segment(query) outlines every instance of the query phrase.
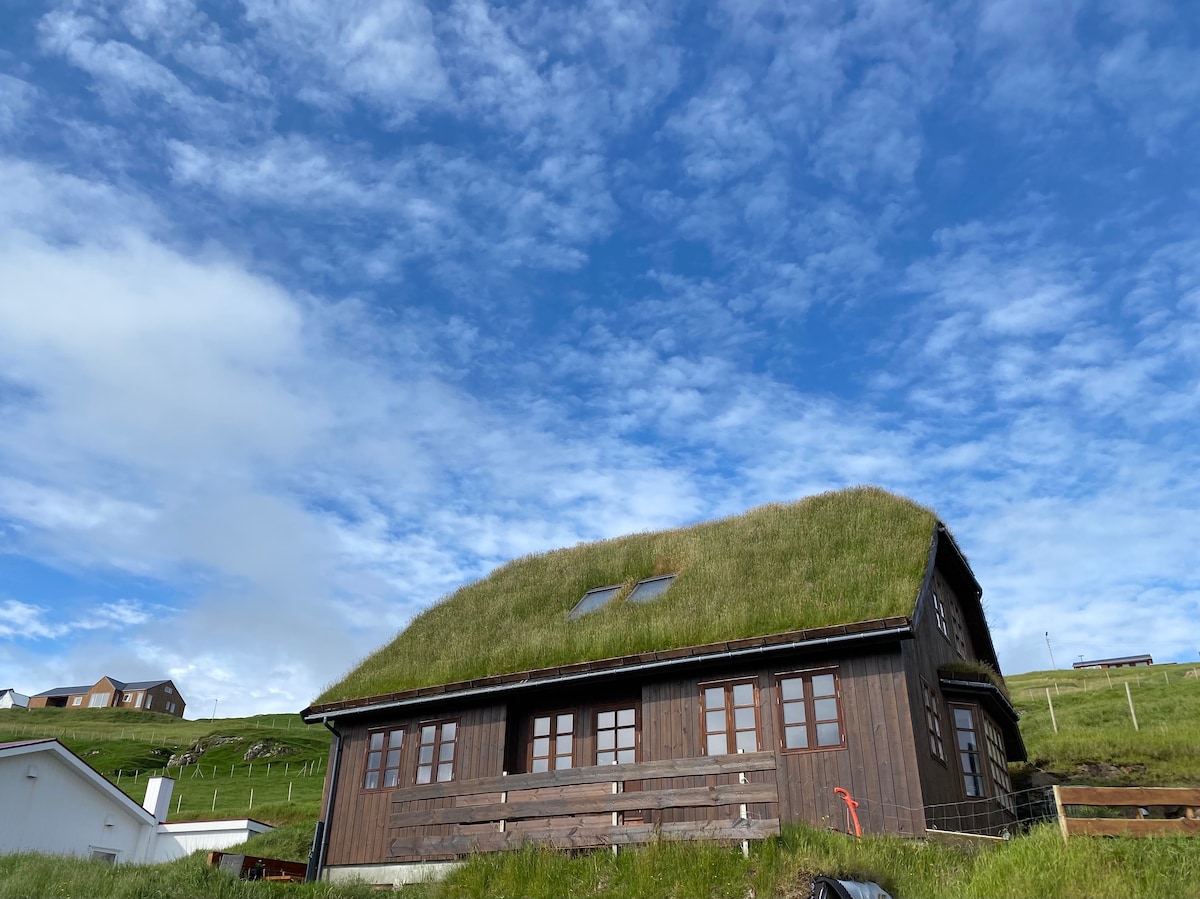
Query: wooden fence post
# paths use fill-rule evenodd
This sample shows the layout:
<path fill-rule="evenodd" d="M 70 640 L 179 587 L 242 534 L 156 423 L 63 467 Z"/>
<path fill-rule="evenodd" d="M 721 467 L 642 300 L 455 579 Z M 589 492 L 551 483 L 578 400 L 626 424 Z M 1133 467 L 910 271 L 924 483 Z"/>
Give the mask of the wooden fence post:
<path fill-rule="evenodd" d="M 1128 681 L 1126 681 L 1125 686 L 1127 697 L 1133 725 L 1135 730 L 1140 730 L 1137 719 Z"/>
<path fill-rule="evenodd" d="M 1054 733 L 1058 733 L 1058 729 L 1054 710 L 1049 688 L 1046 688 L 1046 696 L 1048 704 Z"/>

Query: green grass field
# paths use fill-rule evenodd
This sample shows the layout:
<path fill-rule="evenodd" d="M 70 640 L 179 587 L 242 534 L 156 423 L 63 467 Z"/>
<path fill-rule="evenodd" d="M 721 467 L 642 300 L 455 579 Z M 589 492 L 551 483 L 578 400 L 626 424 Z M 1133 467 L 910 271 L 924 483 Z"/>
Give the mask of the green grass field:
<path fill-rule="evenodd" d="M 1156 665 L 1134 669 L 1032 672 L 1007 678 L 1012 702 L 1021 714 L 1020 728 L 1028 749 L 1031 765 L 1076 783 L 1116 785 L 1200 785 L 1200 677 L 1188 676 L 1200 666 L 1184 665 Z M 1125 688 L 1127 682 L 1140 729 L 1135 731 Z M 1049 705 L 1053 705 L 1058 732 L 1053 731 Z"/>

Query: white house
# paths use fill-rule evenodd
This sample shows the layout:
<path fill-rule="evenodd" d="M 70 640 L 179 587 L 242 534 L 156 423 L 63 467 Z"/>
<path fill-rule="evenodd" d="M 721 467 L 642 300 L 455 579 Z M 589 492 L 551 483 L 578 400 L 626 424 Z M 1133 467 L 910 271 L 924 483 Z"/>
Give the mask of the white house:
<path fill-rule="evenodd" d="M 112 862 L 146 863 L 168 861 L 196 850 L 218 850 L 234 845 L 273 828 L 253 819 L 172 823 L 165 823 L 174 784 L 172 778 L 150 778 L 143 806 L 137 804 L 57 740 L 37 740 L 0 744 L 0 854 L 27 851 L 97 858 Z"/>
<path fill-rule="evenodd" d="M 29 697 L 12 689 L 2 689 L 0 692 L 0 709 L 17 708 L 28 708 L 29 701 Z"/>

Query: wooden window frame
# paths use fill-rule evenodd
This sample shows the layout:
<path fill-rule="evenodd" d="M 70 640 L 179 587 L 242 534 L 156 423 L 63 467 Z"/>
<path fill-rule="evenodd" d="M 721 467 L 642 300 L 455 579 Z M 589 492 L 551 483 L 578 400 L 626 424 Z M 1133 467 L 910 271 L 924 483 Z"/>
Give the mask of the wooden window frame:
<path fill-rule="evenodd" d="M 710 755 L 708 743 L 709 737 L 721 733 L 726 739 L 726 750 L 719 755 L 737 754 L 741 751 L 737 745 L 737 734 L 750 731 L 743 729 L 739 730 L 736 726 L 736 709 L 741 708 L 751 708 L 754 716 L 754 748 L 746 751 L 753 752 L 761 751 L 763 745 L 760 709 L 760 691 L 757 676 L 704 682 L 698 684 L 700 703 L 700 731 L 704 755 Z M 709 731 L 707 724 L 707 713 L 717 709 L 709 709 L 706 704 L 705 691 L 719 688 L 723 690 L 725 724 L 723 731 Z M 741 685 L 749 685 L 752 690 L 752 704 L 748 706 L 739 706 L 734 704 L 734 688 Z"/>
<path fill-rule="evenodd" d="M 601 749 L 599 745 L 599 736 L 601 729 L 599 725 L 599 716 L 606 712 L 615 712 L 619 714 L 613 729 L 615 738 L 615 732 L 621 729 L 619 722 L 619 715 L 621 711 L 632 709 L 634 713 L 634 758 L 633 763 L 639 763 L 642 758 L 642 734 L 641 703 L 637 701 L 627 701 L 595 706 L 592 711 L 591 720 L 594 741 L 593 760 L 595 765 L 605 765 L 614 764 L 619 762 L 603 762 L 599 761 L 601 752 L 612 752 L 617 755 L 623 748 L 616 744 L 612 750 Z"/>
<path fill-rule="evenodd" d="M 951 703 L 950 707 L 952 724 L 955 736 L 954 745 L 965 794 L 967 799 L 988 799 L 988 778 L 986 746 L 983 741 L 979 721 L 983 716 L 979 706 L 968 703 Z M 967 728 L 960 727 L 955 712 L 961 710 L 971 714 L 972 726 L 969 731 L 974 736 L 975 746 L 974 750 L 961 748 L 959 734 L 969 732 Z M 973 756 L 977 758 L 978 771 L 968 771 L 964 763 L 964 756 Z M 976 794 L 971 794 L 967 780 L 972 778 L 977 779 L 980 792 Z"/>
<path fill-rule="evenodd" d="M 820 668 L 797 670 L 775 674 L 776 704 L 780 751 L 784 753 L 838 751 L 849 748 L 839 670 L 837 666 L 828 666 Z M 815 715 L 815 699 L 812 693 L 812 678 L 827 674 L 832 675 L 834 680 L 834 695 L 837 712 L 836 722 L 839 730 L 840 743 L 836 745 L 817 745 L 817 724 L 830 723 L 835 719 L 817 719 Z M 809 745 L 802 747 L 787 747 L 787 730 L 788 725 L 785 721 L 785 705 L 797 702 L 804 702 L 805 716 L 804 724 Z M 802 698 L 798 700 L 783 700 L 783 681 L 800 678 L 805 684 Z M 822 695 L 821 699 L 830 698 Z"/>
<path fill-rule="evenodd" d="M 987 750 L 989 775 L 994 788 L 995 797 L 1006 810 L 1015 814 L 1012 792 L 1011 778 L 1007 768 L 1007 759 L 1003 743 L 1003 735 L 987 715 L 983 715 L 984 742 Z"/>
<path fill-rule="evenodd" d="M 557 751 L 557 739 L 564 735 L 557 730 L 560 716 L 572 715 L 571 743 L 570 762 L 565 768 L 573 768 L 578 766 L 579 730 L 580 715 L 578 709 L 560 709 L 552 711 L 532 713 L 529 719 L 529 736 L 526 757 L 526 770 L 531 773 L 535 773 L 535 761 L 540 758 L 547 758 L 547 771 L 565 770 L 557 765 L 557 760 L 562 757 Z M 549 745 L 549 756 L 539 756 L 535 754 L 535 742 L 538 738 L 536 731 L 536 721 L 540 718 L 548 718 L 550 722 Z"/>
<path fill-rule="evenodd" d="M 403 765 L 403 752 L 406 735 L 406 726 L 392 727 L 372 729 L 368 731 L 364 759 L 363 777 L 360 783 L 362 791 L 389 790 L 399 788 L 401 784 L 400 772 Z M 387 772 L 394 772 L 394 783 L 388 784 Z M 376 736 L 380 738 L 379 749 L 373 749 L 372 745 Z M 394 734 L 399 734 L 399 744 L 393 747 L 392 742 Z M 374 774 L 374 784 L 370 783 Z M 371 757 L 378 755 L 377 760 Z M 395 764 L 387 764 L 394 760 Z"/>
<path fill-rule="evenodd" d="M 457 777 L 458 742 L 461 725 L 459 717 L 449 717 L 421 721 L 414 730 L 416 742 L 417 759 L 413 781 L 414 785 L 451 782 Z M 421 762 L 421 751 L 427 746 L 432 746 L 432 754 L 429 762 Z M 428 744 L 424 739 L 426 728 L 434 727 L 434 740 Z M 446 744 L 454 747 L 448 760 L 442 760 L 443 748 Z M 450 776 L 443 779 L 440 775 L 442 765 L 450 764 Z M 446 725 L 453 725 L 453 735 L 449 740 L 443 739 Z M 422 769 L 429 771 L 429 779 L 421 780 Z"/>
<path fill-rule="evenodd" d="M 960 658 L 967 659 L 968 655 L 965 625 L 960 605 L 955 598 L 950 601 L 950 613 L 952 632 L 952 645 Z"/>
<path fill-rule="evenodd" d="M 941 714 L 941 705 L 938 694 L 933 690 L 927 681 L 921 678 L 924 710 L 931 757 L 944 766 L 948 766 L 944 746 L 945 740 Z"/>
<path fill-rule="evenodd" d="M 949 641 L 951 639 L 949 632 L 947 614 L 944 601 L 939 597 L 937 589 L 931 589 L 930 593 L 931 603 L 935 616 L 935 624 L 940 634 Z"/>

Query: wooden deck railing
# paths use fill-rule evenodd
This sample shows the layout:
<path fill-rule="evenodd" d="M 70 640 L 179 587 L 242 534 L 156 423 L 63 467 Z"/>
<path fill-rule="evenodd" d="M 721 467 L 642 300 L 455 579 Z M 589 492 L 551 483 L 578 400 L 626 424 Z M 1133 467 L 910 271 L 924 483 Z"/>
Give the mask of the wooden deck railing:
<path fill-rule="evenodd" d="M 590 767 L 418 786 L 393 793 L 390 850 L 392 858 L 421 858 L 517 848 L 526 842 L 563 848 L 603 847 L 648 842 L 659 838 L 745 840 L 779 834 L 778 815 L 751 820 L 745 809 L 750 803 L 778 803 L 774 776 L 762 782 L 748 782 L 753 772 L 773 772 L 777 763 L 773 752 Z M 705 814 L 705 820 L 646 823 L 645 817 L 657 811 L 675 809 L 716 809 L 730 806 L 729 812 Z M 741 775 L 738 783 L 647 788 L 646 783 L 711 775 Z"/>
<path fill-rule="evenodd" d="M 1052 788 L 1064 840 L 1074 835 L 1117 836 L 1159 836 L 1200 835 L 1200 823 L 1195 814 L 1200 805 L 1200 788 L 1059 786 Z M 1132 818 L 1073 817 L 1068 815 L 1067 808 L 1074 806 L 1129 808 L 1134 812 Z M 1176 810 L 1182 817 L 1146 817 L 1141 810 L 1163 807 Z"/>

